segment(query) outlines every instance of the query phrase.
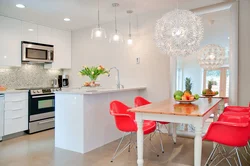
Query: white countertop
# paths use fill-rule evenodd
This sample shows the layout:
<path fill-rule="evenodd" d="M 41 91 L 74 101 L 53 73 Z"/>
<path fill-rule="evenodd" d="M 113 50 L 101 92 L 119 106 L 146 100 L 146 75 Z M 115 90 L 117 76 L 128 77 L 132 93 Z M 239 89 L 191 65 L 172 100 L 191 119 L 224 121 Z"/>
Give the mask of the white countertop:
<path fill-rule="evenodd" d="M 13 93 L 22 93 L 27 92 L 28 94 L 28 90 L 7 90 L 5 91 L 0 91 L 0 94 L 4 94 Z"/>
<path fill-rule="evenodd" d="M 140 87 L 135 87 L 119 89 L 111 88 L 86 88 L 70 89 L 63 89 L 62 91 L 58 91 L 54 93 L 56 94 L 76 94 L 93 95 L 97 94 L 110 93 L 121 92 L 137 90 L 144 90 L 147 88 L 144 86 Z"/>

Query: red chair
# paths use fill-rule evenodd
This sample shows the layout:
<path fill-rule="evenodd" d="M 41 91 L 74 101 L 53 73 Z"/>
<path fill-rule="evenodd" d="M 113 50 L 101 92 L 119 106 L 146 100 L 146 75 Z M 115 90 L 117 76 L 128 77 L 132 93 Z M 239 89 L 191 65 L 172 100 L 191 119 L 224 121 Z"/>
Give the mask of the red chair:
<path fill-rule="evenodd" d="M 250 117 L 250 107 L 234 106 L 229 106 L 225 108 L 224 111 L 223 115 L 226 116 L 234 116 L 239 117 L 237 116 L 247 115 L 247 113 Z M 250 153 L 248 149 L 250 149 L 250 125 L 249 127 L 249 137 L 248 146 L 244 147 L 244 149 L 246 153 L 246 154 L 250 156 Z M 242 153 L 243 158 L 249 163 L 250 166 L 250 162 L 247 159 L 247 157 L 244 157 L 246 156 Z M 220 120 L 222 117 L 219 118 L 219 119 Z M 250 124 L 250 120 L 249 118 L 249 122 Z"/>
<path fill-rule="evenodd" d="M 223 112 L 249 112 L 250 111 L 250 107 L 236 106 L 228 106 L 226 107 L 225 107 Z"/>
<path fill-rule="evenodd" d="M 118 101 L 112 101 L 110 104 L 110 113 L 113 117 L 114 116 L 116 126 L 118 129 L 119 130 L 124 133 L 123 137 L 122 137 L 118 146 L 112 158 L 111 162 L 126 149 L 127 149 L 128 147 L 130 152 L 131 145 L 136 145 L 136 143 L 132 142 L 132 134 L 137 132 L 137 124 L 135 120 L 135 113 L 130 112 L 126 111 L 131 108 L 122 103 Z M 144 135 L 150 134 L 156 130 L 156 123 L 153 121 L 145 121 L 143 127 Z M 118 152 L 122 142 L 127 134 L 128 133 L 130 133 L 130 139 L 128 143 Z M 155 151 L 151 149 L 151 151 L 152 151 L 156 153 Z"/>
<path fill-rule="evenodd" d="M 159 132 L 160 140 L 161 147 L 162 151 L 163 154 L 164 152 L 164 148 L 163 146 L 161 134 L 163 134 L 163 133 L 160 129 L 160 124 L 165 126 L 168 131 L 169 131 L 167 126 L 166 125 L 170 123 L 168 122 L 157 121 L 157 127 L 156 131 Z M 150 102 L 144 98 L 139 96 L 135 98 L 134 101 L 135 107 L 136 107 L 147 105 L 152 103 Z"/>
<path fill-rule="evenodd" d="M 216 147 L 214 148 L 209 157 L 205 165 L 211 165 L 220 154 L 221 154 L 223 158 L 215 165 L 217 165 L 223 161 L 223 159 L 227 161 L 230 166 L 231 164 L 228 158 L 232 158 L 236 153 L 240 166 L 242 166 L 241 161 L 239 155 L 239 149 L 240 147 L 244 147 L 247 145 L 248 139 L 249 133 L 248 135 L 249 127 L 249 114 L 241 115 L 240 114 L 237 118 L 236 116 L 224 115 L 222 114 L 220 119 L 221 121 L 211 123 L 208 130 L 206 134 L 203 138 L 203 140 L 212 141 L 217 143 Z M 215 153 L 219 148 L 219 147 L 223 145 L 234 147 L 234 149 L 225 155 L 224 156 L 221 152 L 213 159 L 212 159 Z M 234 158 L 235 161 L 238 166 L 236 159 Z"/>

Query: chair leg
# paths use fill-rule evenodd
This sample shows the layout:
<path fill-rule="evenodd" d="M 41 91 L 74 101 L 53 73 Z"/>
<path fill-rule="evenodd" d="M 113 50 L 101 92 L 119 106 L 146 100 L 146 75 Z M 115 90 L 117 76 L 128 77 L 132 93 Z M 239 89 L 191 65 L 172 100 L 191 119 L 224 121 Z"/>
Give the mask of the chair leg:
<path fill-rule="evenodd" d="M 129 146 L 128 151 L 129 153 L 131 149 L 131 145 L 132 135 L 132 131 L 130 134 L 130 137 L 129 144 L 130 142 Z"/>
<path fill-rule="evenodd" d="M 210 165 L 208 164 L 214 155 L 220 145 L 218 143 L 215 148 L 214 148 L 210 154 L 208 159 L 207 160 L 205 164 L 205 166 Z"/>
<path fill-rule="evenodd" d="M 158 129 L 160 142 L 162 153 L 164 153 L 164 149 L 162 139 L 162 135 L 161 137 L 162 133 L 160 129 L 160 125 L 161 124 L 157 123 L 157 127 Z"/>
<path fill-rule="evenodd" d="M 250 154 L 247 148 L 247 146 L 244 147 L 246 154 L 250 156 Z"/>
<path fill-rule="evenodd" d="M 243 152 L 240 151 L 242 150 L 237 150 L 239 151 L 239 155 L 240 153 L 241 155 L 246 162 L 250 165 L 250 163 L 247 158 L 243 153 Z"/>
<path fill-rule="evenodd" d="M 164 149 L 161 135 L 161 132 L 159 132 L 159 136 L 160 142 L 162 153 L 164 153 Z"/>
<path fill-rule="evenodd" d="M 238 163 L 236 158 L 234 156 L 234 159 L 236 166 L 238 166 Z"/>
<path fill-rule="evenodd" d="M 150 136 L 149 141 L 150 139 L 150 142 L 155 135 L 155 131 L 152 135 L 151 133 Z M 157 132 L 157 129 L 156 130 Z"/>
<path fill-rule="evenodd" d="M 120 141 L 117 148 L 116 147 L 115 153 L 114 153 L 112 158 L 111 161 L 112 163 L 117 156 L 118 156 L 129 147 L 131 143 L 129 141 L 126 145 L 125 144 L 123 148 L 121 148 L 121 149 L 118 153 L 119 147 L 120 149 L 121 144 L 123 141 L 125 137 L 125 133 L 124 132 L 123 136 Z"/>
<path fill-rule="evenodd" d="M 236 148 L 236 152 L 238 160 L 240 166 L 242 166 L 239 154 L 238 149 L 239 148 Z"/>
<path fill-rule="evenodd" d="M 229 160 L 228 159 L 227 157 L 226 160 L 229 165 L 230 166 L 232 166 Z"/>

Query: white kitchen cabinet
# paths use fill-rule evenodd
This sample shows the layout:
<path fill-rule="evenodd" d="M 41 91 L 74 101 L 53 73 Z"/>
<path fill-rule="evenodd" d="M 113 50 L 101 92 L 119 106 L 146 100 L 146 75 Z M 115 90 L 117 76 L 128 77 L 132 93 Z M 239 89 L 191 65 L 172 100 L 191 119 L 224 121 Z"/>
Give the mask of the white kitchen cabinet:
<path fill-rule="evenodd" d="M 38 30 L 37 26 L 38 28 L 37 24 L 30 23 L 22 21 L 22 40 L 25 41 L 31 42 L 35 42 L 39 41 L 37 39 Z"/>
<path fill-rule="evenodd" d="M 11 66 L 16 67 L 20 67 L 21 65 L 21 50 L 22 30 L 22 22 L 18 20 L 9 18 L 7 17 L 0 16 L 0 39 L 1 37 L 0 44 L 0 67 L 9 67 Z"/>
<path fill-rule="evenodd" d="M 54 63 L 50 64 L 45 64 L 45 68 L 60 69 L 71 69 L 71 32 L 69 31 L 60 30 L 27 22 L 14 19 L 2 16 L 0 16 L 0 38 L 1 36 L 0 45 L 0 67 L 21 67 L 21 41 L 24 41 L 40 43 L 54 45 Z"/>
<path fill-rule="evenodd" d="M 38 25 L 38 31 L 37 35 L 38 43 L 47 44 L 53 45 L 52 36 L 52 28 L 47 27 Z"/>
<path fill-rule="evenodd" d="M 10 93 L 5 94 L 4 111 L 4 135 L 7 135 L 23 131 L 28 130 L 28 93 L 26 92 L 22 93 Z"/>
<path fill-rule="evenodd" d="M 51 30 L 52 42 L 54 46 L 54 62 L 51 64 L 47 64 L 46 63 L 45 68 L 60 69 L 70 69 L 71 67 L 71 33 L 70 31 L 66 31 L 55 29 L 53 29 Z"/>

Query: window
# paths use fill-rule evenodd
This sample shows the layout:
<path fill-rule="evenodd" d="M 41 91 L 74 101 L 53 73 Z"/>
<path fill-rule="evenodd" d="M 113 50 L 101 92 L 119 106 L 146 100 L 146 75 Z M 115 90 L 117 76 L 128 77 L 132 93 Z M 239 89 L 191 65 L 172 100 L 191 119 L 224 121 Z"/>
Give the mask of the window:
<path fill-rule="evenodd" d="M 214 91 L 218 91 L 220 96 L 223 96 L 228 97 L 229 95 L 229 69 L 228 67 L 225 67 L 221 68 L 213 70 L 206 70 L 204 71 L 203 84 L 203 89 L 207 89 L 208 87 L 208 81 L 213 81 L 212 90 Z"/>

